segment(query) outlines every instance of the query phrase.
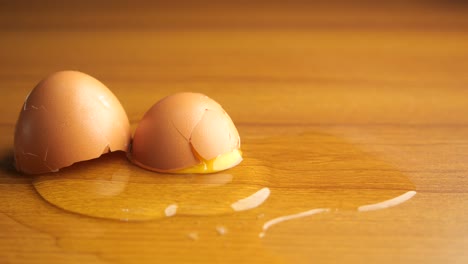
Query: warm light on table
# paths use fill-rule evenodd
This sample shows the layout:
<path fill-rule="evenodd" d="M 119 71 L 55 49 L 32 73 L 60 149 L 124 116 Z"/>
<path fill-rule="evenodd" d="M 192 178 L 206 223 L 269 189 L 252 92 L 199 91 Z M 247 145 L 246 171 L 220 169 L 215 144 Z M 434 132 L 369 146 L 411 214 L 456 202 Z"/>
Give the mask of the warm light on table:
<path fill-rule="evenodd" d="M 400 1 L 376 4 L 372 1 L 292 2 L 223 3 L 206 1 L 199 3 L 94 3 L 85 1 L 75 4 L 4 3 L 0 9 L 0 148 L 2 159 L 0 174 L 0 263 L 466 263 L 468 243 L 468 157 L 468 7 L 461 1 Z M 122 153 L 75 165 L 58 173 L 32 177 L 17 173 L 12 166 L 12 154 L 14 126 L 25 97 L 38 81 L 51 72 L 66 69 L 80 70 L 98 78 L 119 98 L 130 119 L 133 131 L 145 111 L 162 97 L 181 91 L 203 92 L 220 103 L 233 119 L 241 136 L 244 161 L 237 167 L 214 175 L 180 176 L 157 174 L 131 165 Z"/>

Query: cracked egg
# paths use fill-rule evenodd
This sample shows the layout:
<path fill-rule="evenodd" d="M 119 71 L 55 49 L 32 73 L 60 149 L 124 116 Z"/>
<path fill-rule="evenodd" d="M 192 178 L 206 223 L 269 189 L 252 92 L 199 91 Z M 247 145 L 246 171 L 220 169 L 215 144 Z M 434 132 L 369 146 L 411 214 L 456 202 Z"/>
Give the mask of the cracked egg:
<path fill-rule="evenodd" d="M 146 169 L 159 172 L 180 173 L 210 173 L 228 169 L 237 165 L 242 161 L 242 154 L 240 150 L 240 138 L 237 130 L 229 116 L 218 103 L 203 94 L 195 93 L 178 93 L 164 98 L 149 109 L 140 122 L 135 132 L 130 157 L 132 162 Z"/>
<path fill-rule="evenodd" d="M 97 158 L 105 153 L 118 150 L 127 151 L 131 139 L 130 127 L 127 115 L 117 98 L 106 86 L 96 79 L 86 74 L 75 71 L 62 71 L 51 74 L 40 82 L 27 97 L 21 110 L 16 126 L 14 141 L 15 162 L 17 170 L 29 174 L 35 174 L 58 171 L 60 169 L 81 161 Z"/>

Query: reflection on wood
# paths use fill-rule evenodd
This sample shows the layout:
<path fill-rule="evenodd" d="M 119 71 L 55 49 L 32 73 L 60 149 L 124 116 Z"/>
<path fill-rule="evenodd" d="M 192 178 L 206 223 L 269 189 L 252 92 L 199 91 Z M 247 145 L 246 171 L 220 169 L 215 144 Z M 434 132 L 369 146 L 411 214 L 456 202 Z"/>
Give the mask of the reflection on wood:
<path fill-rule="evenodd" d="M 0 164 L 0 263 L 300 263 L 466 263 L 468 162 L 467 71 L 468 67 L 467 8 L 461 1 L 340 1 L 244 2 L 246 3 L 210 1 L 171 3 L 152 2 L 130 5 L 120 1 L 96 3 L 89 1 L 57 4 L 11 1 L 0 8 L 0 153 L 2 157 Z M 238 167 L 215 175 L 177 176 L 151 173 L 129 164 L 124 154 L 107 155 L 98 160 L 77 164 L 58 173 L 31 177 L 16 173 L 12 166 L 12 146 L 15 123 L 25 98 L 34 85 L 48 73 L 65 69 L 80 70 L 96 77 L 116 94 L 130 117 L 133 129 L 149 107 L 164 96 L 181 91 L 201 92 L 218 101 L 229 113 L 239 130 L 245 159 Z M 265 188 L 270 190 L 268 198 L 258 207 L 236 213 L 230 205 Z M 296 219 L 314 208 L 330 208 L 330 212 Z M 408 200 L 390 209 L 359 213 L 358 208 L 371 209 Z M 268 233 L 261 240 L 258 236 L 266 224 Z"/>

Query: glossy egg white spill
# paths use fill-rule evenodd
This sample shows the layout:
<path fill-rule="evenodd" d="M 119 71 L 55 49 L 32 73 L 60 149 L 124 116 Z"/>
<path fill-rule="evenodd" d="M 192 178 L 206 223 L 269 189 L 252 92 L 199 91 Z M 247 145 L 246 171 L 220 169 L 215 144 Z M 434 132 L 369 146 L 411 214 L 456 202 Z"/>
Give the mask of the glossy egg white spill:
<path fill-rule="evenodd" d="M 124 153 L 109 153 L 99 159 L 79 163 L 55 173 L 41 175 L 34 178 L 33 184 L 38 193 L 47 201 L 66 211 L 92 217 L 110 219 L 121 221 L 153 221 L 163 219 L 175 221 L 180 217 L 190 217 L 194 219 L 194 226 L 187 226 L 187 238 L 194 241 L 203 240 L 206 230 L 197 230 L 197 223 L 208 217 L 248 217 L 259 226 L 256 237 L 264 238 L 285 223 L 300 221 L 310 218 L 318 219 L 322 216 L 331 216 L 338 211 L 358 213 L 365 211 L 372 215 L 372 210 L 385 209 L 391 210 L 411 200 L 416 194 L 414 185 L 405 175 L 351 146 L 347 145 L 347 152 L 360 159 L 368 159 L 376 164 L 388 169 L 377 172 L 372 170 L 345 170 L 324 178 L 320 170 L 297 172 L 296 181 L 286 181 L 282 174 L 287 163 L 277 164 L 269 164 L 251 154 L 246 156 L 242 164 L 229 170 L 211 174 L 171 174 L 157 173 L 137 167 L 128 162 Z M 335 155 L 333 147 L 322 147 L 312 144 L 317 135 L 304 133 L 294 138 L 281 137 L 263 140 L 269 144 L 281 144 L 283 148 L 292 148 L 295 139 L 304 143 L 304 148 L 316 147 L 322 156 Z M 213 226 L 210 232 L 220 237 L 228 236 L 235 233 L 234 229 L 220 222 Z M 337 139 L 328 137 L 328 141 Z M 350 167 L 355 165 L 350 162 Z"/>

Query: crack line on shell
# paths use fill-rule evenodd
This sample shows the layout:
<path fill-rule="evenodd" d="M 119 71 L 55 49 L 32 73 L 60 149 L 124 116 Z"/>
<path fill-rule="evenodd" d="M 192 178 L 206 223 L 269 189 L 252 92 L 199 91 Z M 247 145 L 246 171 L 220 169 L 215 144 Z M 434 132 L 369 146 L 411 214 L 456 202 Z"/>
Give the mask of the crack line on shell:
<path fill-rule="evenodd" d="M 35 158 L 39 158 L 40 160 L 40 156 L 36 154 L 34 154 L 30 152 L 24 152 L 24 149 L 21 149 L 22 155 L 25 156 L 31 156 Z M 44 160 L 42 160 L 43 165 L 47 168 L 52 172 L 56 172 L 60 169 L 54 169 L 48 165 L 48 163 Z M 23 168 L 24 167 L 20 165 L 22 164 L 18 164 L 15 162 L 19 167 L 18 169 L 21 171 L 24 171 Z"/>
<path fill-rule="evenodd" d="M 205 108 L 204 114 L 203 114 L 201 118 L 196 124 L 192 130 L 191 135 L 190 133 L 189 144 L 191 145 L 191 149 L 196 151 L 196 149 L 193 145 L 191 141 L 192 139 L 193 130 L 197 127 L 205 115 L 207 111 L 212 111 L 212 109 Z M 240 148 L 240 135 L 238 138 L 237 144 L 237 148 Z M 231 139 L 231 133 L 229 130 L 229 139 Z M 197 153 L 200 158 L 202 158 L 201 155 L 198 154 L 198 151 Z M 232 148 L 231 151 L 235 149 L 236 148 Z M 227 113 L 223 110 L 226 115 Z M 203 160 L 207 160 L 205 159 L 203 158 Z"/>
<path fill-rule="evenodd" d="M 195 129 L 203 119 L 207 111 L 209 111 L 208 107 L 207 109 L 206 107 L 205 110 L 201 116 L 201 117 L 192 129 L 191 133 L 190 134 L 190 138 L 189 136 L 188 142 L 190 146 L 191 151 L 193 156 L 200 161 L 199 165 L 200 164 L 206 160 L 198 153 L 198 152 L 195 147 L 192 143 L 191 140 L 192 140 L 192 136 L 193 132 Z"/>
<path fill-rule="evenodd" d="M 29 106 L 28 108 L 26 105 L 26 104 L 25 102 L 23 109 L 23 111 L 29 111 L 33 110 L 31 111 L 43 110 L 47 112 L 48 112 L 46 108 L 42 105 L 38 107 L 34 105 Z"/>
<path fill-rule="evenodd" d="M 23 156 L 27 155 L 37 157 L 39 157 L 39 155 L 29 152 L 24 152 L 23 148 L 22 151 Z"/>
<path fill-rule="evenodd" d="M 198 126 L 199 123 L 203 118 L 206 112 L 206 111 L 210 111 L 212 109 L 205 108 L 204 112 L 203 113 L 200 117 L 200 118 L 191 129 L 190 133 L 189 134 L 190 136 L 188 138 L 184 135 L 183 134 L 179 129 L 174 123 L 171 119 L 171 122 L 172 124 L 181 135 L 189 142 L 190 142 L 194 129 Z"/>
<path fill-rule="evenodd" d="M 195 159 L 199 160 L 199 163 L 197 164 L 201 164 L 207 161 L 196 151 L 196 150 L 191 142 L 189 142 L 190 147 L 192 154 L 195 158 Z"/>
<path fill-rule="evenodd" d="M 178 128 L 172 120 L 171 123 L 175 129 L 186 141 L 190 143 L 189 141 L 190 140 L 186 138 Z"/>
<path fill-rule="evenodd" d="M 211 111 L 210 109 L 206 108 L 205 109 L 205 110 L 201 116 L 200 120 L 197 121 L 195 125 L 192 129 L 191 134 L 190 132 L 189 142 L 191 143 L 193 132 L 195 129 L 203 119 L 207 111 Z"/>
<path fill-rule="evenodd" d="M 198 152 L 195 147 L 192 143 L 192 138 L 193 132 L 195 129 L 203 119 L 207 111 L 211 111 L 207 108 L 205 108 L 205 110 L 201 117 L 192 129 L 191 133 L 190 134 L 190 138 L 189 136 L 188 142 L 190 145 L 192 152 L 192 153 L 194 156 L 196 158 L 200 160 L 200 163 L 206 160 L 198 153 Z"/>
<path fill-rule="evenodd" d="M 47 146 L 43 160 L 44 162 L 47 161 L 48 154 L 49 148 L 49 146 Z"/>
<path fill-rule="evenodd" d="M 60 170 L 56 168 L 57 169 L 54 169 L 47 164 L 49 163 L 43 162 L 43 165 L 49 169 L 51 173 L 52 172 L 56 172 Z"/>

